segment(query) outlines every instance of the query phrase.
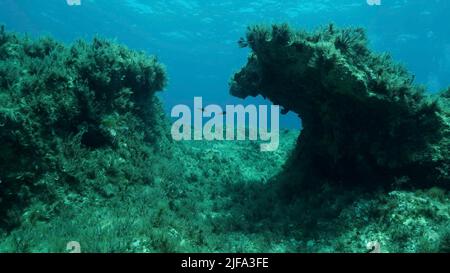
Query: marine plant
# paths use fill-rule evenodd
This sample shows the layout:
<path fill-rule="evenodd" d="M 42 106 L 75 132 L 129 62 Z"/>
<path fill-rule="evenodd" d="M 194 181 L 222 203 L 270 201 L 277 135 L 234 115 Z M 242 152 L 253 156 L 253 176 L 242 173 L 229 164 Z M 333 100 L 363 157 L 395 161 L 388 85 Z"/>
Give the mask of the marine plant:
<path fill-rule="evenodd" d="M 0 217 L 0 227 L 9 229 L 19 222 L 24 209 L 31 200 L 40 200 L 45 204 L 57 204 L 66 200 L 69 192 L 83 193 L 91 189 L 103 195 L 106 188 L 121 188 L 128 183 L 145 182 L 152 178 L 147 175 L 153 154 L 165 149 L 165 144 L 168 140 L 165 117 L 158 99 L 154 96 L 155 92 L 163 89 L 166 83 L 166 71 L 156 58 L 104 39 L 96 38 L 90 43 L 80 40 L 71 45 L 64 45 L 50 38 L 33 39 L 7 32 L 2 25 L 0 33 Z M 48 213 L 41 211 L 40 216 Z"/>
<path fill-rule="evenodd" d="M 403 67 L 395 62 L 386 54 L 373 53 L 368 47 L 365 31 L 359 28 L 342 29 L 329 25 L 314 32 L 296 31 L 284 24 L 270 26 L 250 26 L 245 37 L 238 42 L 241 47 L 247 45 L 251 50 L 247 64 L 233 76 L 230 85 L 231 94 L 241 98 L 260 95 L 285 108 L 285 112 L 290 111 L 297 113 L 302 120 L 303 128 L 296 149 L 289 162 L 290 169 L 298 172 L 306 184 L 315 178 L 349 186 L 370 187 L 374 185 L 389 185 L 399 178 L 405 178 L 410 186 L 422 186 L 437 185 L 450 188 L 449 104 L 445 102 L 448 91 L 434 98 L 426 92 L 425 88 L 414 83 L 414 77 Z"/>

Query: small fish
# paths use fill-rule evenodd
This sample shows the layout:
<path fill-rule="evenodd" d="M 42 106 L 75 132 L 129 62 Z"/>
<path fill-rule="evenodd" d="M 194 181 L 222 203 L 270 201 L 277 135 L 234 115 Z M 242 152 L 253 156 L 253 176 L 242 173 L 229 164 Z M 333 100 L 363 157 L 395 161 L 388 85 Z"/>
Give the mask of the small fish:
<path fill-rule="evenodd" d="M 241 37 L 238 42 L 238 44 L 240 48 L 244 48 L 248 46 L 249 45 L 245 38 L 243 38 Z"/>
<path fill-rule="evenodd" d="M 197 109 L 203 112 L 203 113 L 207 113 L 207 112 L 205 108 L 199 108 Z M 221 112 L 223 113 L 219 113 L 219 115 L 226 115 L 226 111 Z"/>

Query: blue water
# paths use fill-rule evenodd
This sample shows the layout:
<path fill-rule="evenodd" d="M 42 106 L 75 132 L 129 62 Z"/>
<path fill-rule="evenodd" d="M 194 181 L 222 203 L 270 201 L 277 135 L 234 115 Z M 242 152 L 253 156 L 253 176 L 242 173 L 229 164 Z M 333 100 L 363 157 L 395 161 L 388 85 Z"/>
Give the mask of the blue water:
<path fill-rule="evenodd" d="M 202 96 L 205 104 L 267 103 L 261 98 L 241 100 L 231 97 L 228 92 L 228 81 L 233 73 L 246 62 L 247 51 L 238 47 L 236 42 L 245 32 L 247 25 L 258 23 L 287 22 L 297 27 L 313 29 L 321 25 L 333 22 L 341 26 L 361 26 L 367 29 L 372 48 L 377 51 L 389 51 L 395 59 L 403 63 L 416 77 L 416 82 L 426 84 L 431 92 L 435 92 L 450 84 L 449 72 L 450 68 L 450 0 L 381 0 L 381 6 L 368 5 L 366 0 L 257 0 L 208 0 L 81 0 L 81 6 L 69 6 L 65 0 L 0 0 L 0 23 L 6 24 L 7 29 L 35 36 L 48 34 L 67 43 L 80 38 L 90 39 L 96 35 L 114 39 L 135 49 L 139 49 L 158 56 L 168 69 L 169 79 L 169 87 L 161 94 L 168 112 L 176 104 L 192 104 L 194 96 Z M 289 114 L 281 119 L 281 127 L 295 128 L 299 126 L 299 120 L 295 115 Z"/>

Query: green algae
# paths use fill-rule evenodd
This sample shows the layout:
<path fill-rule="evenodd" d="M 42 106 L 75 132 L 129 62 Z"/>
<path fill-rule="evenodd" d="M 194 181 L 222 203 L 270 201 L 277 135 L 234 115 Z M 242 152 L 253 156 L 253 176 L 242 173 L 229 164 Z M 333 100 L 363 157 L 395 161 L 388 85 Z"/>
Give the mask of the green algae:
<path fill-rule="evenodd" d="M 68 46 L 47 38 L 35 40 L 5 32 L 3 27 L 0 32 L 0 169 L 0 252 L 67 252 L 66 246 L 69 241 L 78 241 L 83 252 L 365 252 L 369 242 L 380 242 L 382 252 L 449 252 L 450 195 L 447 189 L 437 186 L 436 174 L 449 177 L 445 165 L 421 183 L 412 183 L 407 170 L 397 173 L 390 189 L 366 188 L 366 177 L 378 185 L 391 184 L 391 179 L 369 177 L 371 172 L 359 182 L 353 176 L 351 183 L 338 183 L 331 177 L 305 180 L 311 172 L 307 164 L 299 169 L 298 152 L 306 132 L 283 130 L 280 134 L 280 148 L 274 153 L 261 153 L 258 142 L 245 141 L 227 142 L 215 141 L 171 142 L 167 121 L 155 92 L 163 89 L 166 81 L 165 70 L 155 57 L 136 52 L 115 43 L 98 38 L 91 43 L 80 41 Z M 292 31 L 286 24 L 269 29 L 262 27 L 252 28 L 247 39 L 241 41 L 241 46 L 250 45 L 277 59 L 279 54 L 289 59 L 288 73 L 298 73 L 317 62 L 298 57 L 292 46 L 304 47 L 298 40 L 313 48 L 330 50 L 349 72 L 338 94 L 360 86 L 359 77 L 365 78 L 364 58 L 371 56 L 365 45 L 364 32 L 358 29 L 343 30 L 330 26 L 314 34 Z M 395 89 L 393 100 L 399 100 L 401 105 L 416 105 L 415 109 L 406 108 L 405 113 L 434 109 L 435 114 L 423 111 L 423 118 L 449 124 L 448 89 L 434 98 L 410 94 L 411 78 L 405 70 L 396 65 L 385 55 L 372 61 L 382 70 L 378 92 L 373 95 L 382 101 Z M 428 143 L 437 128 L 423 132 L 432 154 L 420 156 L 418 160 L 433 157 L 432 163 L 448 160 L 449 129 L 442 130 L 443 137 Z M 253 92 L 263 84 L 251 77 L 252 73 L 241 73 L 252 88 L 237 90 Z M 277 51 L 265 45 L 271 41 L 285 49 Z M 430 185 L 421 189 L 403 189 L 404 185 Z M 322 110 L 334 109 L 329 100 Z M 258 73 L 263 66 L 247 66 Z M 363 91 L 358 98 L 364 103 L 367 96 Z M 283 66 L 284 57 L 273 63 Z M 283 104 L 289 111 L 296 109 Z M 393 164 L 402 163 L 398 157 Z M 326 150 L 330 155 L 335 148 Z"/>
<path fill-rule="evenodd" d="M 1 144 L 0 173 L 1 177 L 0 192 L 0 220 L 3 227 L 9 228 L 19 223 L 21 211 L 33 200 L 40 200 L 50 206 L 57 206 L 68 192 L 103 191 L 105 186 L 119 188 L 130 183 L 143 183 L 150 179 L 146 174 L 146 168 L 151 165 L 153 156 L 164 142 L 168 142 L 166 123 L 162 108 L 154 93 L 164 88 L 166 80 L 165 69 L 155 58 L 103 39 L 95 38 L 91 44 L 79 41 L 70 46 L 63 45 L 50 38 L 32 39 L 5 32 L 3 27 L 0 36 L 0 140 Z M 49 218 L 48 211 L 33 218 Z"/>
<path fill-rule="evenodd" d="M 299 171 L 306 181 L 317 179 L 346 184 L 350 187 L 363 185 L 364 187 L 379 186 L 381 182 L 386 186 L 403 177 L 409 180 L 407 184 L 411 187 L 437 185 L 448 188 L 450 184 L 450 165 L 448 105 L 444 104 L 448 91 L 437 97 L 429 96 L 423 87 L 414 84 L 414 77 L 404 68 L 392 60 L 389 55 L 372 53 L 367 46 L 365 31 L 359 28 L 341 29 L 331 25 L 310 33 L 293 30 L 287 25 L 249 27 L 246 38 L 242 38 L 240 44 L 251 48 L 247 64 L 233 76 L 230 86 L 231 94 L 241 98 L 260 95 L 299 115 L 303 128 L 299 141 L 297 152 L 292 158 L 294 171 Z"/>
<path fill-rule="evenodd" d="M 132 184 L 126 190 L 107 197 L 100 197 L 92 191 L 83 195 L 72 193 L 67 197 L 65 209 L 49 219 L 27 220 L 7 236 L 3 236 L 0 245 L 1 252 L 64 252 L 68 241 L 79 241 L 83 252 L 282 252 L 367 252 L 367 243 L 375 241 L 381 243 L 381 252 L 447 252 L 450 215 L 448 191 L 437 188 L 416 191 L 366 192 L 359 190 L 350 191 L 332 184 L 324 185 L 318 190 L 305 190 L 290 200 L 282 198 L 283 185 L 276 180 L 276 174 L 283 170 L 283 165 L 295 147 L 298 132 L 285 131 L 280 135 L 281 145 L 275 156 L 260 152 L 258 146 L 251 142 L 210 142 L 206 141 L 181 143 L 173 158 L 160 158 L 162 169 L 153 173 L 153 182 L 146 184 Z M 36 203 L 25 211 L 26 216 L 43 208 L 41 203 Z M 182 157 L 183 161 L 173 160 Z"/>

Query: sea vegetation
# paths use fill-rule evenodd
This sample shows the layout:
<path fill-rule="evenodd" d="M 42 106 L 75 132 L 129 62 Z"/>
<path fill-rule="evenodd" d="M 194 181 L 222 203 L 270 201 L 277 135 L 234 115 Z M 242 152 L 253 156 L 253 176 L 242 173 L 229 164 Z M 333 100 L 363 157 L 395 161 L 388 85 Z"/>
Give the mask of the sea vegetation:
<path fill-rule="evenodd" d="M 83 252 L 368 252 L 367 243 L 380 242 L 382 252 L 448 252 L 450 248 L 450 194 L 444 185 L 449 132 L 442 124 L 448 121 L 449 90 L 429 98 L 420 91 L 416 97 L 411 96 L 411 83 L 398 91 L 407 74 L 403 69 L 395 67 L 387 56 L 374 58 L 373 63 L 386 62 L 382 65 L 368 65 L 351 57 L 355 54 L 371 54 L 363 43 L 364 31 L 340 30 L 331 26 L 314 34 L 295 32 L 284 24 L 272 28 L 254 27 L 238 45 L 254 47 L 262 57 L 252 52 L 249 65 L 234 78 L 233 93 L 241 96 L 262 94 L 287 108 L 321 124 L 306 123 L 304 131 L 281 130 L 279 150 L 261 154 L 258 141 L 199 141 L 173 142 L 168 134 L 169 128 L 156 92 L 164 89 L 167 77 L 163 66 L 156 58 L 97 37 L 92 42 L 78 41 L 68 46 L 49 38 L 34 39 L 8 32 L 2 26 L 0 35 L 0 252 L 67 252 L 68 241 L 78 241 Z M 380 160 L 379 165 L 367 160 L 367 174 L 363 175 L 363 165 L 355 165 L 360 181 L 349 175 L 342 175 L 342 168 L 349 168 L 343 159 L 354 158 L 356 154 Z M 369 97 L 363 84 L 376 84 L 371 80 L 354 81 L 354 72 L 364 79 L 366 71 L 380 67 L 380 88 L 384 86 L 386 95 L 374 90 Z M 387 185 L 392 178 L 394 183 L 391 189 L 370 189 L 365 179 L 374 180 L 375 164 L 384 173 L 376 178 L 377 185 Z M 309 127 L 314 134 L 322 130 L 324 135 L 306 139 L 319 151 L 305 150 L 304 137 Z M 417 159 L 411 159 L 408 166 L 401 164 L 401 155 L 390 151 L 389 147 L 407 155 L 416 153 Z M 323 155 L 323 168 L 318 159 L 300 161 L 301 150 L 311 156 Z M 335 51 L 339 62 L 321 56 L 321 51 Z M 375 121 L 386 121 L 388 113 L 401 115 L 387 124 L 379 125 Z M 429 170 L 429 177 L 418 184 L 418 171 Z M 415 133 L 409 138 L 413 122 L 422 131 L 423 139 Z M 315 64 L 321 59 L 335 70 L 322 70 Z M 295 75 L 282 84 L 278 79 L 285 73 Z M 388 155 L 394 155 L 391 168 L 382 159 Z M 415 170 L 408 169 L 418 162 L 429 164 Z M 370 140 L 379 141 L 370 148 L 360 146 Z M 356 119 L 357 115 L 378 119 L 367 121 Z M 423 142 L 424 148 L 414 147 L 413 142 Z M 386 145 L 382 145 L 381 137 L 386 137 Z M 390 147 L 396 140 L 400 146 Z M 362 127 L 361 123 L 377 127 Z M 395 135 L 405 129 L 405 135 Z M 404 140 L 413 146 L 402 145 Z M 440 131 L 442 138 L 433 134 Z M 309 54 L 317 55 L 313 61 Z M 332 85 L 335 78 L 342 79 Z"/>
<path fill-rule="evenodd" d="M 97 37 L 90 43 L 79 40 L 69 47 L 47 37 L 34 40 L 28 37 L 6 32 L 1 26 L 0 37 L 0 216 L 0 227 L 9 229 L 20 223 L 23 211 L 31 201 L 41 201 L 46 206 L 27 216 L 38 219 L 51 217 L 51 213 L 61 208 L 71 192 L 85 193 L 92 191 L 105 195 L 125 187 L 129 184 L 147 183 L 150 178 L 145 171 L 150 166 L 155 153 L 168 145 L 167 126 L 161 106 L 154 94 L 166 85 L 166 71 L 156 58 Z"/>
<path fill-rule="evenodd" d="M 373 53 L 368 47 L 365 31 L 360 28 L 338 28 L 331 24 L 314 32 L 296 31 L 285 24 L 269 26 L 250 26 L 246 37 L 240 40 L 240 46 L 248 46 L 251 50 L 247 64 L 233 76 L 230 85 L 231 94 L 241 98 L 260 95 L 283 107 L 287 111 L 292 111 L 301 118 L 303 127 L 296 149 L 289 161 L 290 172 L 298 172 L 298 179 L 289 178 L 303 188 L 325 181 L 350 188 L 361 187 L 368 189 L 391 185 L 399 181 L 406 187 L 423 187 L 438 186 L 450 189 L 450 112 L 448 104 L 448 90 L 437 96 L 428 95 L 425 88 L 414 83 L 414 77 L 402 66 L 394 62 L 388 54 Z"/>

